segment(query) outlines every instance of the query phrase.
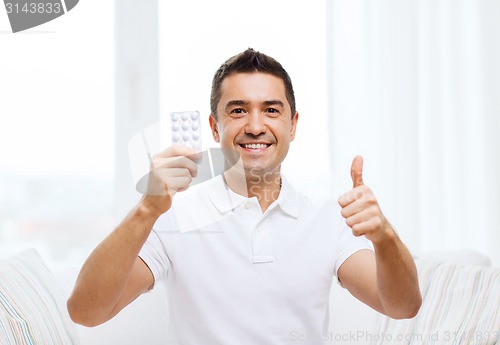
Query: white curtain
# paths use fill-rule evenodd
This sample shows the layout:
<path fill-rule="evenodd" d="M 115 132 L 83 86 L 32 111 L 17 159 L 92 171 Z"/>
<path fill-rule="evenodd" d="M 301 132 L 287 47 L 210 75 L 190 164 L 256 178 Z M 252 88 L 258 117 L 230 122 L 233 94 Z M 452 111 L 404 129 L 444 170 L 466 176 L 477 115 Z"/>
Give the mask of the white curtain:
<path fill-rule="evenodd" d="M 489 255 L 495 265 L 500 266 L 500 0 L 385 0 L 379 1 L 327 0 L 329 82 L 330 142 L 334 176 L 345 177 L 344 170 L 356 153 L 365 156 L 364 182 L 370 185 L 378 197 L 384 212 L 413 252 L 464 249 L 473 249 Z"/>

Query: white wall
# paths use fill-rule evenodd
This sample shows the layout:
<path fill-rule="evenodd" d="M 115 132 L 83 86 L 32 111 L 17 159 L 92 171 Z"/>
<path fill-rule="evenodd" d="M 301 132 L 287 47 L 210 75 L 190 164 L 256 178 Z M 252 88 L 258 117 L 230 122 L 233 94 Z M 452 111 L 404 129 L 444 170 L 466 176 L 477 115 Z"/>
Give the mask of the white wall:
<path fill-rule="evenodd" d="M 496 265 L 500 265 L 500 212 L 500 183 L 497 178 L 500 171 L 500 140 L 498 134 L 500 125 L 500 1 L 458 1 L 438 0 L 401 1 L 387 0 L 376 2 L 364 1 L 331 0 L 329 4 L 329 96 L 332 121 L 330 127 L 334 172 L 349 162 L 354 153 L 363 153 L 366 159 L 366 183 L 373 187 L 386 214 L 410 248 L 416 252 L 463 249 L 472 249 L 488 254 Z"/>
<path fill-rule="evenodd" d="M 0 240 L 0 257 L 28 247 L 36 247 L 48 261 L 80 261 L 112 225 L 112 192 L 114 163 L 113 96 L 113 7 L 111 2 L 97 3 L 82 1 L 71 12 L 49 23 L 23 32 L 12 34 L 6 13 L 0 8 Z"/>

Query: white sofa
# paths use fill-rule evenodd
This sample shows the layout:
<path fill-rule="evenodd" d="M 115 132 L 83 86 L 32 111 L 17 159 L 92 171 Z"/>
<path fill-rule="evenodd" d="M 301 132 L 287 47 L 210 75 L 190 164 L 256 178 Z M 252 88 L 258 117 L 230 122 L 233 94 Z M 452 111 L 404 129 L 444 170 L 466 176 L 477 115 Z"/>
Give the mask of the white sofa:
<path fill-rule="evenodd" d="M 424 302 L 417 318 L 409 320 L 395 321 L 382 316 L 357 300 L 337 284 L 332 285 L 330 312 L 330 325 L 325 338 L 325 344 L 402 344 L 411 343 L 416 344 L 431 343 L 431 339 L 436 344 L 494 344 L 500 334 L 500 268 L 492 268 L 488 259 L 483 255 L 472 252 L 456 252 L 452 253 L 436 253 L 417 259 Z M 140 297 L 111 320 L 100 326 L 89 328 L 73 324 L 80 345 L 107 345 L 166 344 L 168 318 L 166 297 L 164 286 L 158 285 L 154 290 Z M 65 296 L 69 295 L 78 272 L 76 268 L 56 272 L 57 281 Z M 471 309 L 475 309 L 473 301 L 455 300 L 455 296 L 463 296 L 470 292 L 476 302 L 486 304 L 485 299 L 494 304 L 489 309 L 483 306 L 482 315 L 472 315 Z M 448 313 L 450 306 L 455 306 L 455 316 Z M 452 284 L 447 280 L 442 277 L 452 278 Z M 0 326 L 0 344 L 3 344 Z M 296 344 L 302 344 L 298 338 Z M 480 328 L 478 323 L 486 327 Z M 466 311 L 460 312 L 460 307 Z"/>

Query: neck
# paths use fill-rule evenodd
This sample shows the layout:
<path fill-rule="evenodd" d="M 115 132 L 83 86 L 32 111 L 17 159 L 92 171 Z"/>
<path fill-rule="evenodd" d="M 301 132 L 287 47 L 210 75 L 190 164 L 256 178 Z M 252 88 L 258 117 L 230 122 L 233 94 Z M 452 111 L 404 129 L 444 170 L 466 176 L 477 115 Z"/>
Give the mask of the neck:
<path fill-rule="evenodd" d="M 281 189 L 281 176 L 280 171 L 270 172 L 246 171 L 242 169 L 234 169 L 232 168 L 224 172 L 224 179 L 229 188 L 236 193 L 249 198 L 256 196 L 263 213 L 278 197 Z"/>

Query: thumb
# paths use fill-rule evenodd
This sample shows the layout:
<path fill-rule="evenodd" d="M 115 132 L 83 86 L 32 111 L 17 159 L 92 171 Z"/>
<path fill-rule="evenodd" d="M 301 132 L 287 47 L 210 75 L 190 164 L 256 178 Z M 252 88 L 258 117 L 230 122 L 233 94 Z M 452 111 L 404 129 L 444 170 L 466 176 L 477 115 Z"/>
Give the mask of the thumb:
<path fill-rule="evenodd" d="M 357 155 L 353 160 L 351 168 L 351 176 L 353 183 L 353 188 L 360 186 L 364 184 L 363 181 L 362 175 L 363 169 L 363 160 L 362 156 Z"/>

